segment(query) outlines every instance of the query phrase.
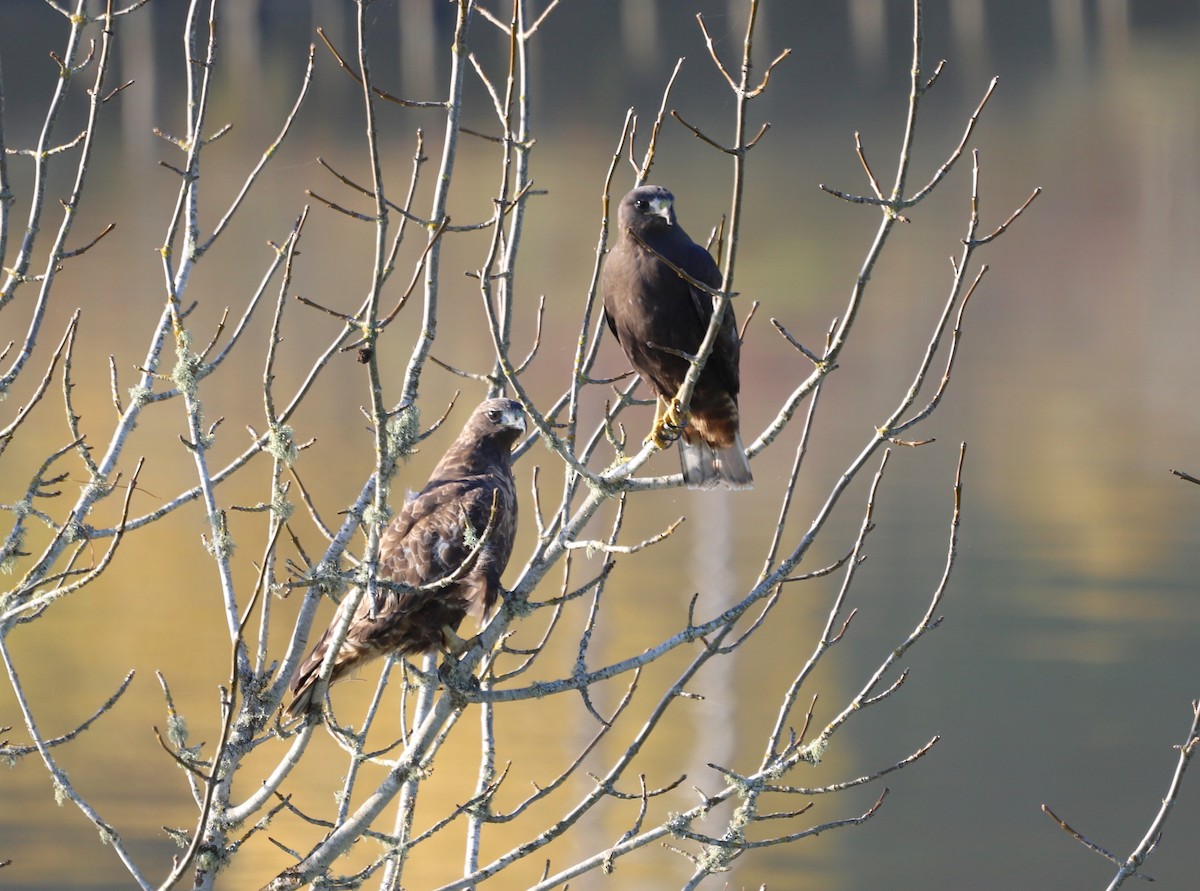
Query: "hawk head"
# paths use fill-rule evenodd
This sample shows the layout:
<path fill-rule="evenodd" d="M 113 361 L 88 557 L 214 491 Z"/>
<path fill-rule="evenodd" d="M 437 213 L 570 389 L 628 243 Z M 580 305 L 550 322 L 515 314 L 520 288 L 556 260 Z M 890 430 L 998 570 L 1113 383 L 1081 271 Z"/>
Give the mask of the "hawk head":
<path fill-rule="evenodd" d="M 674 195 L 664 187 L 653 185 L 644 185 L 629 192 L 622 200 L 619 211 L 619 220 L 621 227 L 630 229 L 640 235 L 654 230 L 675 226 Z"/>
<path fill-rule="evenodd" d="M 503 442 L 510 448 L 526 430 L 525 413 L 520 403 L 514 400 L 505 398 L 485 400 L 476 408 L 468 422 L 468 428 L 481 439 L 495 439 Z"/>

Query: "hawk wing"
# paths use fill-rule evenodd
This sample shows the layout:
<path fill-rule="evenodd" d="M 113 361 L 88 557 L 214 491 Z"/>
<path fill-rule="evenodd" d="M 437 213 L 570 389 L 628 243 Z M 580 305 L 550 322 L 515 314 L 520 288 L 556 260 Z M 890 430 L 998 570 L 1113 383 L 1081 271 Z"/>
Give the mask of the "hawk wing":
<path fill-rule="evenodd" d="M 365 662 L 391 651 L 404 655 L 428 651 L 441 644 L 446 624 L 455 629 L 467 614 L 482 619 L 496 600 L 500 574 L 511 552 L 516 523 L 514 513 L 499 486 L 477 479 L 434 480 L 407 504 L 385 531 L 380 546 L 380 581 L 373 598 L 365 594 L 359 598 L 344 641 L 335 660 L 331 683 L 341 679 Z M 288 711 L 296 716 L 311 708 L 314 685 L 333 636 L 352 601 L 349 596 L 341 602 L 332 621 L 296 674 L 292 685 L 296 695 Z M 452 577 L 445 587 L 421 588 Z M 493 492 L 502 492 L 497 497 L 493 519 Z"/>
<path fill-rule="evenodd" d="M 736 397 L 740 389 L 739 362 L 740 354 L 740 343 L 737 333 L 735 316 L 731 305 L 723 315 L 716 342 L 705 366 L 706 373 L 710 370 L 730 396 Z M 723 277 L 713 257 L 704 247 L 687 239 L 686 250 L 677 265 L 697 281 L 714 289 L 720 289 Z M 700 324 L 700 336 L 692 350 L 698 347 L 710 323 L 714 310 L 714 298 L 709 294 L 684 281 Z"/>
<path fill-rule="evenodd" d="M 343 643 L 334 659 L 331 684 L 365 662 L 387 652 L 408 655 L 445 647 L 467 614 L 482 620 L 497 601 L 500 576 L 511 554 L 517 525 L 517 501 L 510 460 L 512 444 L 526 428 L 521 404 L 505 398 L 481 402 L 434 470 L 427 485 L 403 507 L 381 536 L 377 585 L 372 596 L 359 597 Z M 333 621 L 297 671 L 292 683 L 294 698 L 287 711 L 296 716 L 314 708 L 315 686 L 335 630 L 345 619 L 352 598 L 342 601 Z"/>
<path fill-rule="evenodd" d="M 667 233 L 649 232 L 642 235 L 650 251 L 623 232 L 605 265 L 604 298 L 605 316 L 608 327 L 627 354 L 636 371 L 665 399 L 673 398 L 688 370 L 688 361 L 666 350 L 694 353 L 702 341 L 713 313 L 713 298 L 684 279 L 654 254 L 666 259 L 700 283 L 716 289 L 722 285 L 722 276 L 713 257 L 676 225 Z M 735 399 L 740 389 L 738 366 L 740 347 L 732 308 L 724 314 L 717 341 L 701 376 L 701 387 L 716 386 Z"/>
<path fill-rule="evenodd" d="M 432 584 L 453 575 L 469 588 L 465 612 L 480 619 L 491 605 L 486 585 L 471 584 L 473 579 L 484 582 L 494 572 L 496 578 L 510 555 L 515 532 L 514 495 L 491 474 L 481 477 L 434 480 L 406 506 L 382 536 L 380 551 L 380 577 L 414 586 Z M 378 592 L 384 599 L 379 612 L 401 615 L 410 611 L 432 596 L 445 596 L 451 585 L 426 592 L 387 590 Z"/>

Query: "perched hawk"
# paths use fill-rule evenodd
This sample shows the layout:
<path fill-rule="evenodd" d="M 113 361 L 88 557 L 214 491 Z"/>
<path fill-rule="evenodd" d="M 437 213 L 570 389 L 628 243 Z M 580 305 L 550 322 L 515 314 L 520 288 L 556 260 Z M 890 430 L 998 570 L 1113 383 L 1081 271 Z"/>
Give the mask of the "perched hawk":
<path fill-rule="evenodd" d="M 738 404 L 740 344 L 732 306 L 724 312 L 716 342 L 694 389 L 689 414 L 681 417 L 674 399 L 691 365 L 680 353 L 694 355 L 700 347 L 713 313 L 713 297 L 692 285 L 658 257 L 663 257 L 701 283 L 718 290 L 723 278 L 711 255 L 692 240 L 676 221 L 672 193 L 663 187 L 648 185 L 630 191 L 619 204 L 617 239 L 603 266 L 603 297 L 607 323 L 635 369 L 657 395 L 655 423 L 648 440 L 663 448 L 668 443 L 667 428 L 681 429 L 680 454 L 684 479 L 689 488 L 751 488 L 754 482 L 740 436 Z"/>
<path fill-rule="evenodd" d="M 365 595 L 361 598 L 335 662 L 330 682 L 338 681 L 372 659 L 390 653 L 412 656 L 439 648 L 460 652 L 464 643 L 455 632 L 467 614 L 482 622 L 497 601 L 500 578 L 511 555 L 517 523 L 517 500 L 510 459 L 514 442 L 525 430 L 525 416 L 520 404 L 510 399 L 491 399 L 480 404 L 432 473 L 428 484 L 404 506 L 382 535 L 379 557 L 379 579 L 418 587 L 453 578 L 444 586 L 405 591 L 380 585 L 374 603 Z M 350 601 L 344 599 L 329 627 L 297 671 L 292 683 L 293 699 L 286 711 L 295 717 L 321 707 L 316 682 L 333 633 Z"/>

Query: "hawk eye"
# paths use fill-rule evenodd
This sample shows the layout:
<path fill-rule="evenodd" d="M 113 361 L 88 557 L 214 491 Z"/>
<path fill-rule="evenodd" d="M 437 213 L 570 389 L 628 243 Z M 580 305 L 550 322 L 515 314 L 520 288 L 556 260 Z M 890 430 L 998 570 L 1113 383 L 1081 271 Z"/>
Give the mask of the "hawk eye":
<path fill-rule="evenodd" d="M 502 414 L 501 410 L 494 409 L 487 412 L 488 419 L 494 423 L 495 423 L 500 421 Z"/>
<path fill-rule="evenodd" d="M 644 212 L 648 210 L 650 206 L 649 201 L 645 199 L 636 199 L 634 203 L 635 208 L 639 211 Z"/>

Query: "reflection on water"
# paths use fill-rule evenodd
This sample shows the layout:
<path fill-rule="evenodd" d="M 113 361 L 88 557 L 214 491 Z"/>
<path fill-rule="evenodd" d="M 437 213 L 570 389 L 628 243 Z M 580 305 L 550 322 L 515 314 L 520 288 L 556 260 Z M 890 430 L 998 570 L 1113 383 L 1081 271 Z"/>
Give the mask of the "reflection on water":
<path fill-rule="evenodd" d="M 950 65 L 928 100 L 914 181 L 940 164 L 993 73 L 1002 84 L 979 129 L 986 228 L 999 224 L 1036 184 L 1046 193 L 985 258 L 993 267 L 969 309 L 954 386 L 924 434 L 936 444 L 894 454 L 852 604 L 860 609 L 848 637 L 812 681 L 823 723 L 917 620 L 942 569 L 957 442 L 969 441 L 961 548 L 942 627 L 911 654 L 905 689 L 842 731 L 823 765 L 789 781 L 815 786 L 867 773 L 942 735 L 931 758 L 887 779 L 893 795 L 869 825 L 758 853 L 733 870 L 729 888 L 1009 887 L 1035 873 L 1037 887 L 1080 887 L 1109 875 L 1037 811 L 1044 800 L 1107 848 L 1130 850 L 1158 806 L 1195 690 L 1200 612 L 1194 595 L 1200 492 L 1168 476 L 1168 466 L 1200 472 L 1195 343 L 1200 134 L 1194 4 L 930 2 L 926 43 Z M 842 307 L 874 225 L 873 213 L 822 196 L 815 183 L 863 189 L 851 135 L 861 130 L 870 158 L 882 171 L 902 122 L 908 11 L 858 0 L 821 10 L 766 3 L 760 53 L 794 47 L 758 112 L 775 126 L 753 155 L 738 290 L 763 304 L 743 355 L 746 426 L 761 426 L 807 368 L 765 321 L 772 316 L 814 345 Z M 128 701 L 92 728 L 87 746 L 57 750 L 67 771 L 158 876 L 176 850 L 143 816 L 175 828 L 195 818 L 184 776 L 161 752 L 150 728 L 165 721 L 155 670 L 162 671 L 197 743 L 219 736 L 216 689 L 229 675 L 201 509 L 192 506 L 141 534 L 141 550 L 120 553 L 103 583 L 55 607 L 62 616 L 9 637 L 46 734 L 65 733 L 137 670 Z M 614 15 L 594 4 L 567 4 L 548 19 L 535 63 L 536 186 L 519 277 L 529 331 L 536 295 L 546 294 L 549 313 L 534 396 L 549 401 L 567 371 L 594 253 L 600 183 L 627 106 L 649 116 L 677 55 L 688 55 L 674 104 L 712 132 L 728 133 L 731 111 L 686 8 L 624 0 Z M 86 269 L 67 266 L 61 286 L 73 295 L 48 326 L 59 332 L 77 301 L 88 337 L 75 354 L 84 417 L 111 418 L 106 356 L 134 365 L 162 296 L 156 257 L 176 183 L 155 161 L 172 156 L 149 129 L 179 127 L 178 6 L 155 1 L 120 32 L 120 78 L 138 81 L 120 100 L 121 163 L 110 157 L 76 231 L 97 231 L 113 201 L 136 208 Z M 826 389 L 789 532 L 797 536 L 847 462 L 906 387 L 950 278 L 946 259 L 962 235 L 968 195 L 961 179 L 915 210 L 875 273 L 869 311 Z M 760 458 L 753 495 L 652 495 L 622 533 L 635 542 L 684 514 L 688 522 L 649 559 L 620 562 L 589 658 L 596 665 L 640 651 L 680 624 L 693 590 L 711 612 L 755 578 L 795 435 Z M 655 784 L 689 774 L 672 808 L 718 783 L 706 760 L 744 769 L 757 761 L 779 697 L 811 649 L 838 581 L 794 585 L 753 647 L 701 677 L 639 766 Z M 214 121 L 234 120 L 226 154 L 212 153 L 210 226 L 290 106 L 316 25 L 341 47 L 353 44 L 349 4 L 229 4 Z M 214 327 L 225 305 L 240 306 L 311 190 L 338 194 L 315 155 L 363 177 L 358 118 L 340 70 L 321 54 L 312 96 L 299 124 L 226 244 L 223 264 L 196 270 L 196 330 Z M 4 888 L 130 887 L 128 878 L 79 815 L 55 809 L 45 769 L 31 757 L 0 774 L 0 855 Z M 350 359 L 332 367 L 296 429 L 318 437 L 304 483 L 330 517 L 356 493 L 373 460 L 358 405 L 367 396 Z M 498 716 L 499 760 L 515 762 L 503 808 L 549 780 L 596 727 L 577 700 L 530 702 Z M 371 7 L 378 73 L 420 98 L 438 94 L 450 5 L 405 2 Z M 9 145 L 28 145 L 52 73 L 35 35 L 52 33 L 54 13 L 32 3 L 6 5 L 0 23 Z M 365 289 L 371 247 L 348 221 L 322 210 L 310 219 L 301 294 L 347 309 Z M 726 209 L 726 164 L 680 128 L 667 126 L 654 178 L 674 187 L 690 229 L 702 232 Z M 1150 871 L 1164 887 L 1187 887 L 1195 869 L 1182 849 L 1200 814 L 1199 795 L 1186 793 Z M 471 792 L 476 714 L 468 712 L 426 794 L 458 802 Z M 618 862 L 617 875 L 571 887 L 676 888 L 687 870 L 670 855 L 649 854 Z M 487 217 L 491 153 L 464 146 L 452 213 L 459 220 Z M 258 359 L 231 364 L 221 399 L 229 430 L 261 418 Z M 320 739 L 291 786 L 300 808 L 328 811 L 329 769 L 343 770 L 340 752 Z M 322 320 L 291 314 L 278 376 L 293 386 L 330 333 Z M 417 125 L 435 145 L 436 114 L 389 111 L 382 123 L 398 183 L 410 162 Z M 154 455 L 133 508 L 146 511 L 190 478 L 186 455 Z M 479 242 L 465 241 L 444 260 L 447 305 L 474 313 L 475 286 L 456 272 L 478 265 Z M 463 324 L 439 348 L 439 359 L 469 368 L 489 349 L 484 331 Z M 839 557 L 858 526 L 861 485 L 836 518 L 812 565 Z M 459 874 L 458 849 L 412 861 L 410 888 L 432 887 Z M 243 855 L 223 886 L 249 887 L 285 860 L 265 844 Z M 741 3 L 701 3 L 723 54 L 736 53 Z M 816 800 L 812 823 L 859 814 L 879 793 L 873 788 Z M 180 414 L 147 415 L 132 455 L 183 432 Z M 234 518 L 242 586 L 253 583 L 258 521 Z M 590 817 L 587 845 L 612 842 L 628 829 L 627 814 Z M 428 421 L 462 381 L 430 373 L 422 392 Z M 338 689 L 338 709 L 361 715 L 376 675 Z M 430 440 L 399 483 L 422 480 L 447 439 Z M 487 101 L 476 83 L 468 100 L 473 126 L 491 130 Z M 292 820 L 271 831 L 300 848 L 318 836 Z M 498 827 L 485 857 L 525 840 L 527 830 Z M 14 700 L 0 691 L 0 725 L 22 742 Z M 46 444 L 17 440 L 4 459 L 22 467 Z M 682 653 L 643 680 L 649 690 L 687 665 Z M 225 496 L 248 504 L 271 497 L 250 480 Z M 548 455 L 535 449 L 518 468 L 524 490 Z M 597 708 L 612 710 L 626 688 L 619 680 L 599 692 Z M 583 855 L 576 839 L 549 851 L 557 864 Z M 476 49 L 487 58 L 503 45 L 481 25 Z M 618 753 L 601 745 L 585 767 L 602 772 Z M 397 381 L 408 353 L 398 345 L 383 363 Z M 24 485 L 14 476 L 0 480 L 0 502 L 10 503 Z M 622 720 L 635 728 L 653 704 L 638 700 Z M 619 373 L 624 359 L 609 349 L 601 373 Z M 571 664 L 573 642 L 562 638 L 556 664 Z M 243 447 L 227 432 L 218 460 Z M 680 564 L 692 567 L 683 589 L 671 581 Z M 569 791 L 582 797 L 592 782 L 581 774 Z"/>

